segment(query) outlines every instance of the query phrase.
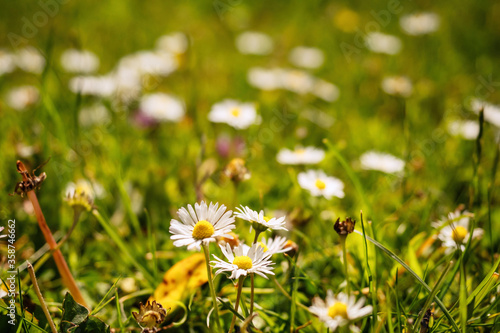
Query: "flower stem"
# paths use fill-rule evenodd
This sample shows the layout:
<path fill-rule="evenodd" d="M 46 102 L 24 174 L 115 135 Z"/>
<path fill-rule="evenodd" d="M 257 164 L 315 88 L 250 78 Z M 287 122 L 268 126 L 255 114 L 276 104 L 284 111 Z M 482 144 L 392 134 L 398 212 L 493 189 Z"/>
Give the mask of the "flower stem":
<path fill-rule="evenodd" d="M 350 294 L 350 285 L 348 271 L 347 253 L 346 242 L 346 238 L 348 237 L 342 236 L 341 237 L 341 241 L 343 256 L 343 261 L 345 274 L 346 284 L 346 292 L 349 297 Z"/>
<path fill-rule="evenodd" d="M 260 235 L 261 231 L 255 230 L 255 236 L 254 240 L 252 244 L 253 244 L 257 243 L 259 235 Z"/>
<path fill-rule="evenodd" d="M 222 332 L 219 315 L 217 302 L 216 297 L 215 289 L 213 283 L 212 274 L 212 270 L 209 262 L 210 258 L 210 254 L 209 245 L 207 244 L 203 244 L 203 249 L 205 256 L 206 265 L 209 285 L 213 302 L 215 319 L 218 332 Z"/>
<path fill-rule="evenodd" d="M 31 263 L 27 262 L 27 267 L 32 283 L 33 287 L 38 298 L 40 302 L 40 305 L 43 311 L 50 326 L 52 333 L 57 333 L 57 330 L 53 321 L 50 315 L 49 311 L 42 295 L 39 287 L 37 281 L 33 267 Z"/>
<path fill-rule="evenodd" d="M 238 311 L 241 294 L 244 280 L 245 276 L 240 276 L 238 282 L 238 287 L 237 296 L 235 304 L 235 312 L 232 319 L 231 324 L 229 331 L 229 333 L 231 333 L 233 332 L 236 320 L 236 314 Z"/>
<path fill-rule="evenodd" d="M 250 317 L 253 313 L 254 303 L 254 273 L 252 273 L 250 274 L 251 280 L 251 290 L 250 307 Z"/>
<path fill-rule="evenodd" d="M 36 195 L 34 191 L 28 191 L 27 195 L 33 206 L 36 217 L 40 228 L 44 237 L 52 252 L 53 257 L 63 282 L 69 290 L 76 301 L 80 304 L 88 308 L 88 307 L 77 285 L 61 252 L 57 247 L 57 244 L 47 224 Z M 17 161 L 17 166 L 18 172 L 23 176 L 23 181 L 27 182 L 29 173 L 24 165 L 21 161 Z"/>

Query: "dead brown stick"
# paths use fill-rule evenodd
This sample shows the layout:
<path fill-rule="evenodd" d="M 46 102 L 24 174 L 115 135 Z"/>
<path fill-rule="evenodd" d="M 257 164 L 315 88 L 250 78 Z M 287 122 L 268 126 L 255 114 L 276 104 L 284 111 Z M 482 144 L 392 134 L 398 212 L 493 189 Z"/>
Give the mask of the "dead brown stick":
<path fill-rule="evenodd" d="M 33 206 L 35 214 L 40 228 L 46 241 L 50 248 L 55 262 L 61 276 L 64 284 L 69 290 L 76 301 L 83 306 L 88 307 L 77 285 L 61 252 L 47 224 L 34 190 L 26 192 Z M 19 172 L 23 177 L 23 181 L 27 182 L 29 173 L 23 163 L 18 160 L 17 163 L 17 168 Z"/>

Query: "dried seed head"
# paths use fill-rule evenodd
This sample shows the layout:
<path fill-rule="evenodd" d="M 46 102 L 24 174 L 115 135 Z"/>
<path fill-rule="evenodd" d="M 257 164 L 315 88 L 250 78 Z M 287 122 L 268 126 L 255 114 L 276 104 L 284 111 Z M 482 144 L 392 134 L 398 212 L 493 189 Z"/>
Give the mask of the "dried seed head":
<path fill-rule="evenodd" d="M 148 301 L 145 306 L 140 302 L 140 309 L 139 313 L 133 311 L 132 313 L 138 324 L 147 332 L 155 332 L 159 325 L 163 323 L 167 314 L 167 310 L 164 309 L 163 306 L 155 301 L 152 302 Z"/>
<path fill-rule="evenodd" d="M 251 175 L 248 169 L 246 168 L 244 159 L 239 158 L 234 158 L 225 167 L 223 172 L 225 176 L 226 176 L 234 182 L 237 183 L 249 179 Z"/>
<path fill-rule="evenodd" d="M 342 236 L 346 236 L 354 231 L 355 224 L 355 220 L 350 218 L 351 217 L 347 217 L 345 221 L 340 221 L 340 218 L 338 218 L 334 225 L 334 229 L 338 234 Z"/>

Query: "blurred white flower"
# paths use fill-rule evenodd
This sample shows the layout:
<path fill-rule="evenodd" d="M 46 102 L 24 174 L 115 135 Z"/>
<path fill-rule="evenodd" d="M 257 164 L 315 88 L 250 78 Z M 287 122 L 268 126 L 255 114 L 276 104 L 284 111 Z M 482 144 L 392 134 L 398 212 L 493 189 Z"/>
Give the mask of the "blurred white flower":
<path fill-rule="evenodd" d="M 286 237 L 283 237 L 277 236 L 274 238 L 268 238 L 266 241 L 266 238 L 262 238 L 261 241 L 257 243 L 258 245 L 264 249 L 264 253 L 268 252 L 272 254 L 283 253 L 292 250 L 292 246 L 287 246 L 287 241 Z"/>
<path fill-rule="evenodd" d="M 120 67 L 124 66 L 136 71 L 140 75 L 150 75 L 167 76 L 178 69 L 178 63 L 173 54 L 169 52 L 161 51 L 140 51 L 127 56 L 121 59 L 118 66 Z"/>
<path fill-rule="evenodd" d="M 96 71 L 99 67 L 100 62 L 98 57 L 93 53 L 87 50 L 67 49 L 62 53 L 60 61 L 62 66 L 66 71 L 70 73 L 74 73 L 89 74 Z"/>
<path fill-rule="evenodd" d="M 72 92 L 81 94 L 82 95 L 88 95 L 104 97 L 108 97 L 112 95 L 116 90 L 116 84 L 114 79 L 110 76 L 79 76 L 72 78 L 69 82 L 69 87 Z"/>
<path fill-rule="evenodd" d="M 114 82 L 115 88 L 114 95 L 121 101 L 128 103 L 137 100 L 140 95 L 142 91 L 143 81 L 139 72 L 134 68 L 119 65 L 113 72 L 110 76 Z"/>
<path fill-rule="evenodd" d="M 167 94 L 161 93 L 156 93 L 143 96 L 140 103 L 140 112 L 146 116 L 156 121 L 163 122 L 165 121 L 176 122 L 180 121 L 184 116 L 185 112 L 185 108 L 183 102 L 176 97 Z"/>
<path fill-rule="evenodd" d="M 7 93 L 6 102 L 10 107 L 18 111 L 22 111 L 28 108 L 38 102 L 40 96 L 39 91 L 36 87 L 29 85 L 24 85 L 26 86 L 21 86 L 13 88 Z"/>
<path fill-rule="evenodd" d="M 318 79 L 314 84 L 314 86 L 312 90 L 312 94 L 328 102 L 332 102 L 338 99 L 340 93 L 338 87 L 333 84 L 329 82 L 322 80 Z"/>
<path fill-rule="evenodd" d="M 402 28 L 407 34 L 412 35 L 418 35 L 429 34 L 437 30 L 439 26 L 439 17 L 437 14 L 428 12 L 417 13 L 403 16 L 400 20 L 400 24 Z"/>
<path fill-rule="evenodd" d="M 299 173 L 298 178 L 298 182 L 300 186 L 304 189 L 308 190 L 313 196 L 322 196 L 328 199 L 332 198 L 334 196 L 340 198 L 344 198 L 344 185 L 342 181 L 336 178 L 331 176 L 327 176 L 322 170 L 308 170 L 308 171 Z"/>
<path fill-rule="evenodd" d="M 156 45 L 157 49 L 162 51 L 169 52 L 176 55 L 185 53 L 188 49 L 189 43 L 187 36 L 181 32 L 175 32 L 170 34 L 162 36 L 158 39 Z"/>
<path fill-rule="evenodd" d="M 237 129 L 245 129 L 259 121 L 259 118 L 257 114 L 256 109 L 253 103 L 242 103 L 235 100 L 227 99 L 213 105 L 209 113 L 208 117 L 211 122 L 220 123 L 225 123 Z"/>
<path fill-rule="evenodd" d="M 458 210 L 449 214 L 448 221 L 433 223 L 433 227 L 440 227 L 440 225 L 447 224 L 439 231 L 438 237 L 442 242 L 442 246 L 446 248 L 444 253 L 448 254 L 451 253 L 459 247 L 463 252 L 465 249 L 465 245 L 468 241 L 470 237 L 469 227 L 470 217 L 473 215 L 466 211 L 462 212 Z M 479 238 L 483 237 L 484 230 L 476 227 L 473 231 L 473 239 Z"/>
<path fill-rule="evenodd" d="M 33 47 L 25 47 L 27 48 L 20 49 L 17 53 L 15 57 L 16 63 L 19 68 L 24 71 L 33 73 L 38 74 L 42 73 L 46 62 L 45 58 L 38 50 Z"/>
<path fill-rule="evenodd" d="M 4 75 L 4 74 L 12 72 L 15 68 L 16 67 L 14 55 L 11 54 L 11 53 L 4 50 L 0 49 L 0 76 Z"/>
<path fill-rule="evenodd" d="M 254 67 L 249 70 L 247 77 L 249 83 L 253 86 L 259 89 L 267 91 L 274 90 L 282 88 L 282 79 L 284 70 L 280 68 L 276 68 L 268 69 L 260 67 Z"/>
<path fill-rule="evenodd" d="M 283 88 L 299 94 L 306 94 L 312 91 L 315 81 L 314 77 L 308 73 L 304 71 L 300 70 L 288 70 L 284 72 L 283 71 L 281 80 Z"/>
<path fill-rule="evenodd" d="M 251 208 L 241 205 L 241 207 L 238 207 L 235 216 L 241 219 L 251 222 L 252 226 L 250 230 L 253 228 L 259 231 L 264 231 L 268 229 L 275 230 L 288 230 L 283 226 L 286 224 L 285 217 L 275 218 L 269 218 L 264 215 L 264 211 L 262 209 L 260 212 L 252 210 Z"/>
<path fill-rule="evenodd" d="M 79 110 L 78 117 L 80 125 L 86 127 L 94 125 L 104 125 L 108 124 L 111 120 L 111 118 L 107 109 L 103 104 L 97 103 L 90 106 L 84 107 Z"/>
<path fill-rule="evenodd" d="M 323 65 L 324 61 L 324 55 L 323 51 L 317 48 L 300 46 L 291 50 L 289 56 L 289 60 L 293 65 L 304 68 L 311 69 L 317 68 Z"/>
<path fill-rule="evenodd" d="M 264 253 L 263 248 L 257 244 L 253 244 L 251 247 L 241 244 L 232 249 L 229 243 L 224 246 L 219 246 L 227 261 L 221 259 L 214 255 L 215 260 L 211 262 L 213 268 L 217 270 L 215 276 L 223 272 L 231 272 L 230 279 L 237 279 L 241 276 L 254 273 L 267 279 L 267 275 L 275 275 L 272 271 L 273 267 L 269 267 L 273 265 L 273 263 L 270 259 L 272 253 Z"/>
<path fill-rule="evenodd" d="M 273 49 L 273 40 L 267 35 L 263 33 L 248 31 L 244 32 L 237 36 L 236 41 L 236 46 L 239 52 L 243 54 L 266 55 L 271 53 Z"/>
<path fill-rule="evenodd" d="M 500 106 L 492 104 L 482 100 L 478 99 L 474 98 L 471 103 L 471 107 L 474 112 L 479 113 L 480 110 L 484 108 L 484 119 L 497 127 L 500 127 Z"/>
<path fill-rule="evenodd" d="M 347 325 L 358 319 L 366 316 L 372 312 L 372 305 L 363 306 L 365 301 L 364 298 L 360 298 L 357 302 L 355 296 L 348 296 L 347 294 L 339 293 L 336 297 L 331 290 L 328 290 L 326 299 L 324 300 L 318 297 L 313 298 L 312 306 L 309 309 L 311 313 L 315 314 L 330 330 L 335 331 L 339 327 Z M 353 325 L 349 326 L 350 332 L 360 332 L 359 328 Z"/>
<path fill-rule="evenodd" d="M 372 51 L 378 53 L 382 53 L 392 55 L 397 54 L 401 50 L 402 46 L 400 39 L 394 36 L 378 32 L 374 32 L 367 34 L 365 41 L 368 48 Z"/>
<path fill-rule="evenodd" d="M 381 87 L 387 94 L 391 95 L 395 95 L 404 97 L 408 97 L 412 94 L 413 86 L 411 82 L 407 77 L 403 76 L 392 76 L 388 77 L 385 77 L 382 81 Z"/>
<path fill-rule="evenodd" d="M 459 136 L 467 140 L 475 140 L 479 133 L 480 127 L 479 129 L 479 124 L 477 121 L 465 120 L 457 120 L 449 123 L 448 128 L 449 133 L 455 136 Z"/>
<path fill-rule="evenodd" d="M 312 146 L 306 147 L 301 147 L 297 146 L 293 151 L 285 148 L 280 150 L 277 155 L 277 161 L 281 164 L 289 165 L 308 164 L 316 164 L 322 161 L 325 156 L 325 152 L 321 149 Z"/>
<path fill-rule="evenodd" d="M 360 156 L 361 167 L 366 170 L 375 170 L 390 174 L 394 174 L 399 173 L 403 171 L 406 163 L 402 160 L 392 155 L 386 153 L 382 153 L 374 151 L 369 151 Z"/>

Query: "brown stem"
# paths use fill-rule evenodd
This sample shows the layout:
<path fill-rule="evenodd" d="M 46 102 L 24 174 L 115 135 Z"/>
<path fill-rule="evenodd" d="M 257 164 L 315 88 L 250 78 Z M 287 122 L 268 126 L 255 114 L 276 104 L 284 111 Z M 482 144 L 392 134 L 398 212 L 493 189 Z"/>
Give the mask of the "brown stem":
<path fill-rule="evenodd" d="M 34 208 L 34 211 L 40 228 L 44 236 L 44 237 L 52 252 L 53 257 L 64 284 L 69 290 L 76 301 L 83 306 L 88 307 L 77 285 L 61 252 L 57 247 L 57 244 L 48 226 L 34 191 L 29 191 L 27 194 Z M 29 173 L 24 165 L 21 161 L 17 161 L 17 169 L 22 176 L 24 181 L 28 181 L 28 177 Z"/>
<path fill-rule="evenodd" d="M 40 305 L 43 311 L 50 326 L 52 333 L 57 333 L 57 330 L 53 321 L 50 315 L 49 311 L 42 295 L 39 287 L 37 281 L 33 267 L 28 261 L 27 263 L 27 267 L 32 283 L 33 287 L 38 298 L 40 302 Z"/>

